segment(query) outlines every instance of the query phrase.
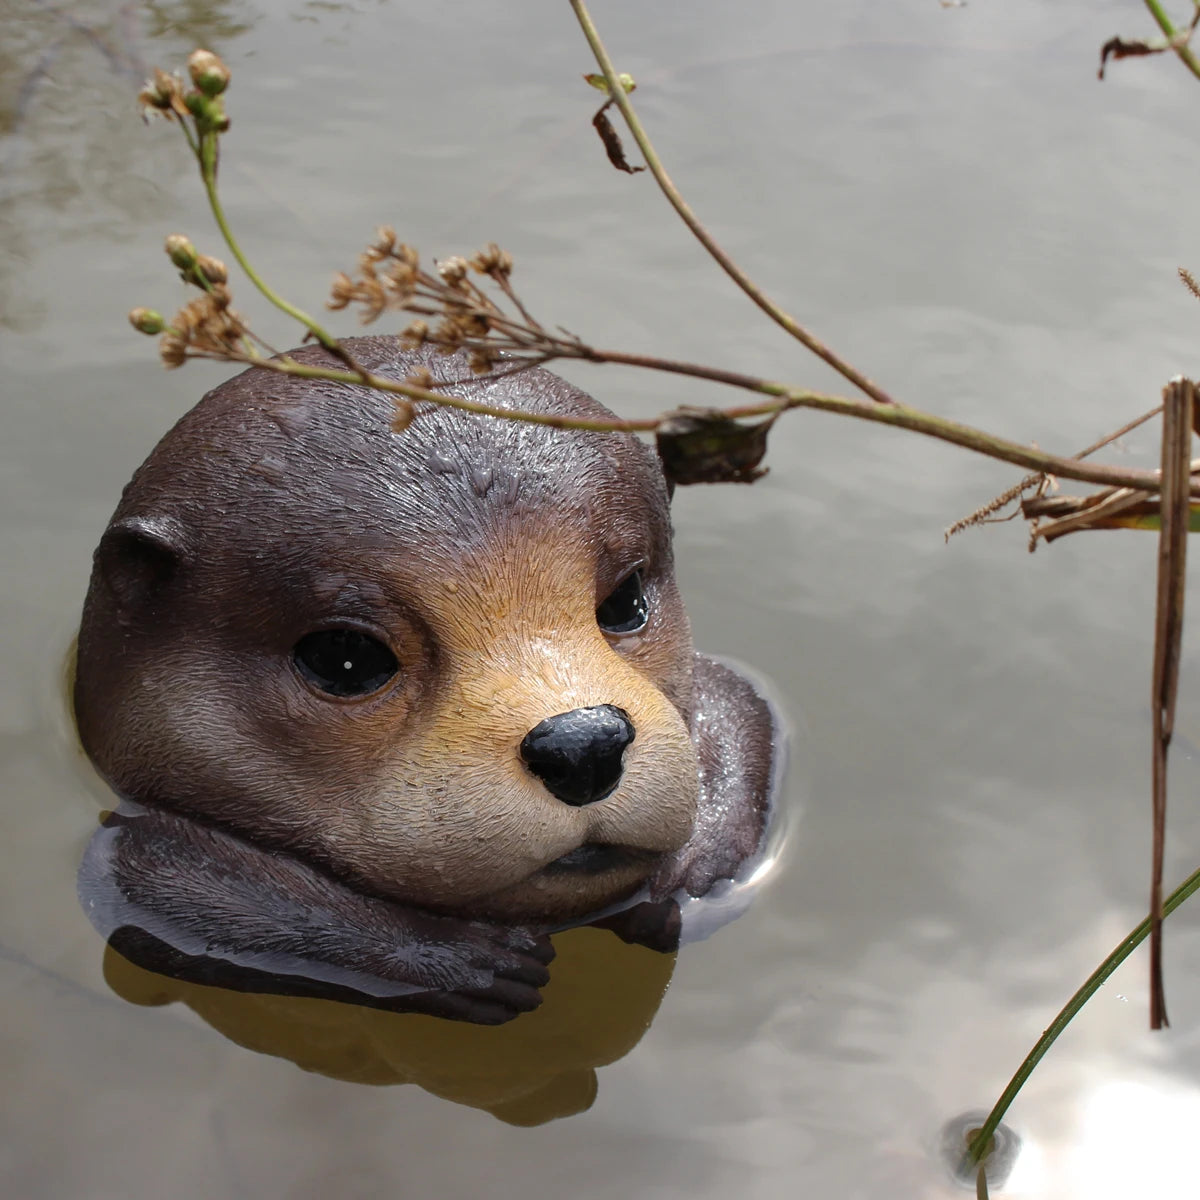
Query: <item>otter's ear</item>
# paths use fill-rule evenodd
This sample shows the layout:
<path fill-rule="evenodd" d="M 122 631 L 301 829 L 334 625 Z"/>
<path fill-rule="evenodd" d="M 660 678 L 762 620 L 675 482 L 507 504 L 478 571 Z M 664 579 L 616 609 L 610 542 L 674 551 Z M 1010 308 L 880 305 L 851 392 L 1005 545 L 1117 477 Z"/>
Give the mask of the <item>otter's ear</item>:
<path fill-rule="evenodd" d="M 99 576 L 122 608 L 137 606 L 150 598 L 175 577 L 186 562 L 186 544 L 182 526 L 170 517 L 127 517 L 112 523 L 106 531 L 96 552 L 95 560 Z"/>

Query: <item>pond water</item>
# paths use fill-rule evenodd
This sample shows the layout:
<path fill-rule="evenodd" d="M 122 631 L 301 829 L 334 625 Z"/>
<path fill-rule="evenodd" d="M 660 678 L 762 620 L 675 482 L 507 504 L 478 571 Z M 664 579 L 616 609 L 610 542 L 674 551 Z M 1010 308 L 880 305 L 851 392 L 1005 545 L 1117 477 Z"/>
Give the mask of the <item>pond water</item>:
<path fill-rule="evenodd" d="M 514 253 L 524 298 L 543 316 L 602 346 L 657 353 L 835 389 L 834 378 L 736 293 L 674 219 L 648 177 L 611 171 L 588 125 L 597 100 L 578 76 L 594 68 L 567 4 L 251 3 L 50 4 L 9 0 L 0 5 L 0 308 L 3 403 L 0 937 L 2 1191 L 21 1200 L 241 1197 L 793 1196 L 934 1198 L 961 1195 L 938 1154 L 945 1124 L 989 1106 L 1055 1010 L 1145 910 L 1149 857 L 1149 695 L 1155 538 L 1130 534 L 1069 538 L 1030 557 L 1018 524 L 972 531 L 944 546 L 942 529 L 1012 482 L 1018 473 L 909 435 L 814 414 L 793 414 L 773 432 L 769 476 L 751 488 L 685 489 L 675 499 L 678 565 L 698 645 L 767 672 L 799 732 L 789 790 L 793 835 L 775 879 L 744 918 L 682 953 L 651 1028 L 625 1056 L 601 1069 L 590 1109 L 527 1128 L 409 1084 L 369 1087 L 301 1070 L 226 1021 L 115 978 L 74 898 L 74 870 L 104 794 L 80 760 L 64 710 L 62 672 L 99 536 L 130 473 L 169 424 L 228 371 L 202 363 L 168 375 L 124 320 L 134 304 L 172 309 L 182 296 L 159 246 L 176 229 L 218 250 L 191 164 L 174 130 L 140 123 L 131 100 L 149 65 L 176 66 L 196 43 L 222 52 L 235 72 L 223 180 L 227 206 L 254 260 L 282 292 L 311 307 L 383 220 L 432 255 L 498 242 Z M 596 17 L 672 174 L 715 233 L 762 285 L 903 400 L 1069 453 L 1153 405 L 1170 375 L 1195 371 L 1200 309 L 1176 281 L 1177 265 L 1200 269 L 1200 235 L 1192 214 L 1200 170 L 1188 124 L 1200 84 L 1167 58 L 1122 62 L 1096 82 L 1097 47 L 1115 33 L 1154 33 L 1134 0 L 798 3 L 598 3 Z M 1200 937 L 1187 907 L 1166 930 L 1170 1032 L 1148 1034 L 1145 958 L 1135 954 L 1055 1047 L 1009 1114 L 1021 1150 L 1003 1196 L 1071 1198 L 1182 1194 L 1195 1174 L 1190 1140 L 1200 1113 Z M 1166 874 L 1178 881 L 1200 854 L 1196 621 L 1187 632 Z M 580 366 L 564 372 L 625 415 L 740 399 L 670 376 Z M 298 338 L 240 285 L 238 301 L 275 344 Z M 1150 425 L 1110 452 L 1120 463 L 1152 460 L 1158 432 Z"/>

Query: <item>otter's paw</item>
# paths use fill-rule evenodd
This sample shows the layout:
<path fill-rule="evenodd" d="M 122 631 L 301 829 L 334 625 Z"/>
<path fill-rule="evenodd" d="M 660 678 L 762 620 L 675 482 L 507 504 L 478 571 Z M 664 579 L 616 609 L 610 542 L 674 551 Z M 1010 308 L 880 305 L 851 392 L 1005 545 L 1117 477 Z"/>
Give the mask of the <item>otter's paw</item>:
<path fill-rule="evenodd" d="M 403 996 L 405 1010 L 481 1024 L 501 1024 L 541 1005 L 541 989 L 549 980 L 548 965 L 556 954 L 548 935 L 535 933 L 527 929 L 409 912 L 415 943 L 397 949 L 401 976 L 437 982 L 436 988 Z"/>
<path fill-rule="evenodd" d="M 174 814 L 127 805 L 110 815 L 92 837 L 77 876 L 83 910 L 118 952 L 142 967 L 185 981 L 243 991 L 323 998 L 403 1012 L 418 1012 L 483 1023 L 500 1023 L 537 1006 L 554 952 L 548 936 L 525 929 L 443 916 L 359 893 L 299 859 L 249 843 L 229 833 Z"/>
<path fill-rule="evenodd" d="M 627 943 L 640 945 L 662 953 L 673 953 L 679 949 L 682 925 L 679 905 L 672 897 L 656 902 L 644 902 L 593 922 L 596 927 L 610 930 Z"/>

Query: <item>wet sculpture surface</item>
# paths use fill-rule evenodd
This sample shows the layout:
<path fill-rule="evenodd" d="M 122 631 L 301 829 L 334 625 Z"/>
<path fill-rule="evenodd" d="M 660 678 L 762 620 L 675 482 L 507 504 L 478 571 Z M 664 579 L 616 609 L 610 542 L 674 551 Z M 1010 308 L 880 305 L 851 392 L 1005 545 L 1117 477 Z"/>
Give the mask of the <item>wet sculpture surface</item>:
<path fill-rule="evenodd" d="M 536 1006 L 553 953 L 548 934 L 567 925 L 597 924 L 652 948 L 673 949 L 693 902 L 727 888 L 759 854 L 778 770 L 779 732 L 768 704 L 737 670 L 696 653 L 673 573 L 667 485 L 653 453 L 630 435 L 557 430 L 422 405 L 408 428 L 392 431 L 392 400 L 362 388 L 247 372 L 211 392 L 167 434 L 129 484 L 98 549 L 79 637 L 74 709 L 84 749 L 124 802 L 94 836 L 80 870 L 80 895 L 94 923 L 127 959 L 183 979 L 247 991 L 310 995 L 494 1024 Z M 402 351 L 393 338 L 350 342 L 363 365 L 400 380 L 422 365 L 461 394 L 503 407 L 590 417 L 609 415 L 597 402 L 545 370 L 474 383 L 463 360 Z M 293 356 L 321 362 L 324 353 L 308 347 Z"/>

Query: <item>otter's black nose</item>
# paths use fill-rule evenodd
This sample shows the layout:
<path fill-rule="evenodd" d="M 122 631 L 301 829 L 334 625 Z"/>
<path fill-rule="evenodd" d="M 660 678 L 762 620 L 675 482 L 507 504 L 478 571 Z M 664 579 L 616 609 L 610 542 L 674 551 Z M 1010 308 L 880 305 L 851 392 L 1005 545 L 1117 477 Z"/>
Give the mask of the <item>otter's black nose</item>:
<path fill-rule="evenodd" d="M 634 739 L 635 731 L 627 713 L 613 705 L 599 705 L 558 714 L 541 722 L 526 735 L 520 746 L 521 758 L 557 799 L 574 806 L 583 806 L 602 800 L 616 788 L 622 771 L 622 753 Z"/>

